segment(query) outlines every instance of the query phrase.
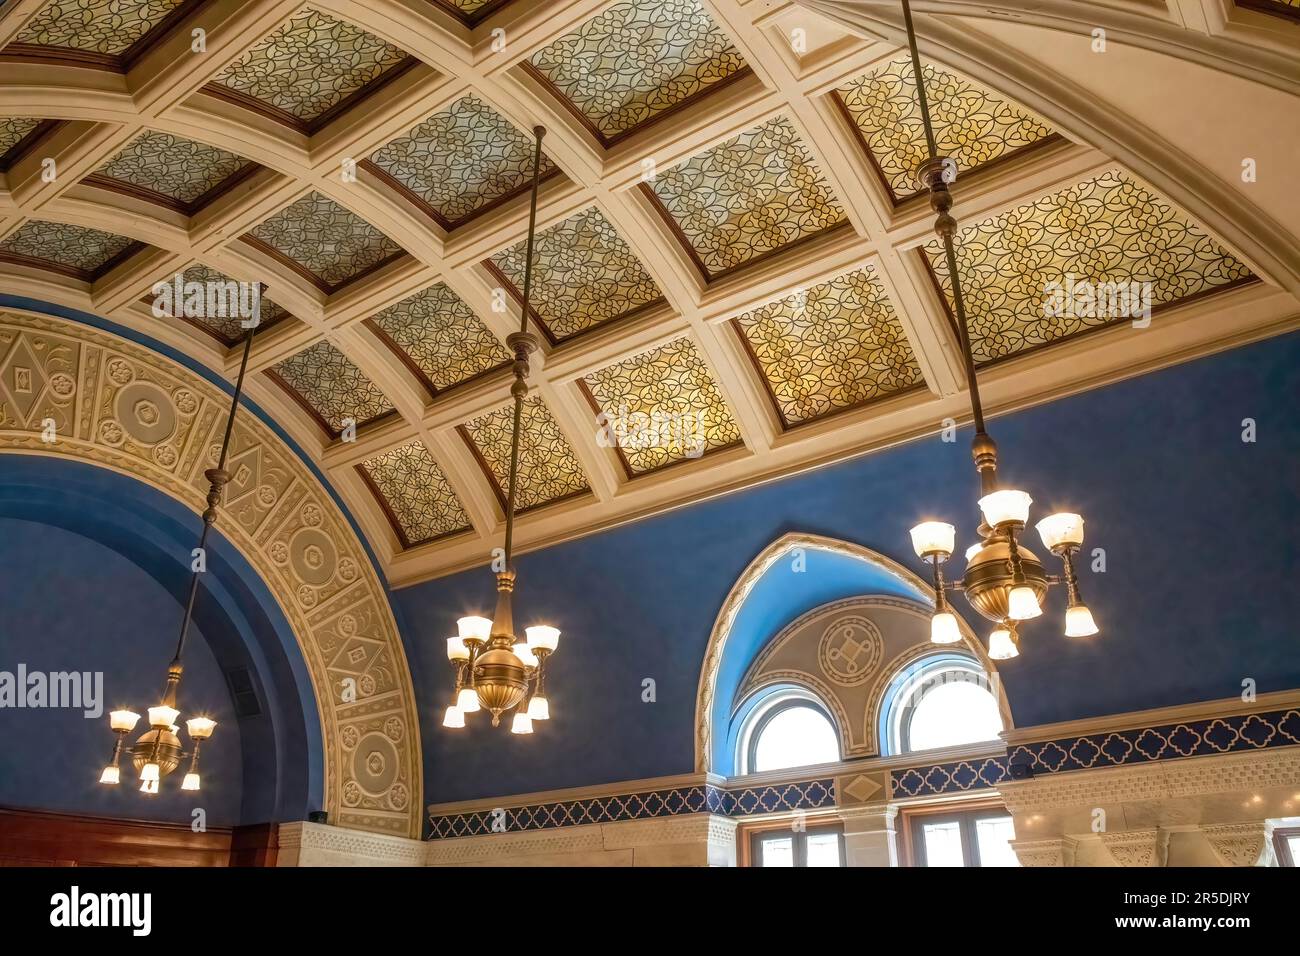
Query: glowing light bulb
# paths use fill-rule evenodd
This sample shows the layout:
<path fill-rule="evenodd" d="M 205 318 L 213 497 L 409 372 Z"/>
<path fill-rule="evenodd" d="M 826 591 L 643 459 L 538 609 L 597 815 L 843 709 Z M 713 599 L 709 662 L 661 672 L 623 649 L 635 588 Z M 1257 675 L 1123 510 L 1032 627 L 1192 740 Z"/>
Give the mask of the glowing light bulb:
<path fill-rule="evenodd" d="M 1008 596 L 1008 607 L 1007 616 L 1014 620 L 1027 620 L 1041 615 L 1042 610 L 1035 592 L 1029 587 L 1025 585 L 1013 587 Z"/>
<path fill-rule="evenodd" d="M 118 785 L 120 782 L 120 769 L 115 765 L 109 765 L 104 768 L 99 781 L 101 784 L 112 785 Z"/>
<path fill-rule="evenodd" d="M 546 720 L 550 719 L 549 707 L 549 703 L 546 697 L 542 696 L 535 696 L 530 700 L 526 714 L 531 721 Z"/>
<path fill-rule="evenodd" d="M 1089 609 L 1084 605 L 1078 605 L 1067 608 L 1065 635 L 1069 637 L 1085 637 L 1097 634 L 1099 630 Z"/>
<path fill-rule="evenodd" d="M 941 612 L 933 615 L 931 619 L 931 642 L 937 644 L 952 644 L 961 642 L 961 635 L 956 617 L 950 612 Z"/>
<path fill-rule="evenodd" d="M 997 628 L 990 635 L 988 655 L 992 660 L 1006 660 L 1018 656 L 1019 652 L 1013 639 L 1010 630 L 1006 628 Z"/>
<path fill-rule="evenodd" d="M 516 712 L 513 719 L 511 731 L 514 734 L 531 734 L 533 731 L 532 722 L 527 713 L 521 712 Z"/>
<path fill-rule="evenodd" d="M 184 791 L 196 791 L 200 790 L 200 775 L 196 772 L 188 772 L 184 777 L 181 788 Z"/>
<path fill-rule="evenodd" d="M 454 704 L 446 707 L 444 718 L 442 725 L 449 728 L 463 728 L 465 725 L 464 714 L 460 708 Z"/>
<path fill-rule="evenodd" d="M 462 713 L 462 715 L 476 712 L 480 710 L 480 705 L 476 691 L 472 688 L 461 688 L 457 696 L 456 706 Z"/>

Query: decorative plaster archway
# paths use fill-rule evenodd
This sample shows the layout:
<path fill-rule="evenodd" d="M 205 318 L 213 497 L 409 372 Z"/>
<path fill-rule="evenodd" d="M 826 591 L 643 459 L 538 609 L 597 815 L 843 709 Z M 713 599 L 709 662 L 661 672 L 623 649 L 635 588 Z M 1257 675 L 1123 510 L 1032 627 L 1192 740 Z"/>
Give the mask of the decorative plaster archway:
<path fill-rule="evenodd" d="M 234 476 L 227 490 L 220 528 L 266 583 L 290 623 L 309 672 L 318 707 L 325 753 L 325 808 L 336 825 L 411 837 L 420 835 L 422 769 L 414 691 L 397 627 L 380 579 L 342 510 L 298 456 L 260 418 L 246 413 L 237 419 L 228 466 Z M 198 515 L 205 506 L 205 469 L 215 464 L 230 396 L 199 375 L 139 345 L 80 324 L 46 316 L 0 312 L 0 452 L 69 458 L 115 471 L 145 482 L 184 503 Z"/>

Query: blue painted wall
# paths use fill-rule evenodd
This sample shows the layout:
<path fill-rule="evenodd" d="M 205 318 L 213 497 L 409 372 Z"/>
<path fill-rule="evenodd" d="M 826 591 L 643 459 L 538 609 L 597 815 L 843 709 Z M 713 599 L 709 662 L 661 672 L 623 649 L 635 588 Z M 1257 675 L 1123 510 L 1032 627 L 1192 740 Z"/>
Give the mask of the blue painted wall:
<path fill-rule="evenodd" d="M 1235 696 L 1249 677 L 1261 692 L 1300 687 L 1300 650 L 1296 641 L 1300 464 L 1300 334 L 1293 334 L 998 419 L 991 429 L 1001 448 L 1003 480 L 1035 496 L 1034 515 L 1073 509 L 1087 518 L 1088 548 L 1105 548 L 1107 573 L 1081 568 L 1081 584 L 1104 633 L 1087 642 L 1062 637 L 1063 595 L 1052 595 L 1045 617 L 1026 630 L 1021 657 L 1001 667 L 1015 722 L 1021 726 Z M 919 518 L 942 517 L 958 525 L 960 548 L 974 541 L 978 493 L 965 430 L 954 445 L 931 438 L 677 511 L 518 558 L 517 623 L 553 623 L 564 631 L 547 679 L 554 719 L 530 738 L 518 738 L 474 715 L 474 730 L 450 731 L 439 726 L 452 684 L 443 641 L 463 613 L 491 613 L 493 580 L 486 568 L 395 591 L 422 711 L 427 800 L 444 801 L 691 772 L 694 710 L 700 666 L 715 616 L 734 581 L 763 547 L 787 531 L 810 532 L 854 541 L 916 568 L 907 531 Z M 809 598 L 791 593 L 788 605 L 768 607 L 769 636 Z M 1242 419 L 1257 421 L 1258 441 L 1242 443 Z M 657 683 L 656 703 L 641 701 L 644 677 Z M 982 632 L 986 627 L 971 610 L 966 617 Z M 829 600 L 838 588 L 823 581 Z"/>

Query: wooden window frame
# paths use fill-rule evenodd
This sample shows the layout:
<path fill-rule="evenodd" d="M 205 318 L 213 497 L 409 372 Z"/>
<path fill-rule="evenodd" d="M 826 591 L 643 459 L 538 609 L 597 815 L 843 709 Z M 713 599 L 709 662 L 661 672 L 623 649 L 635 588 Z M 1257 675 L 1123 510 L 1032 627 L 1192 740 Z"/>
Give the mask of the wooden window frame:
<path fill-rule="evenodd" d="M 978 861 L 978 849 L 974 834 L 974 824 L 976 820 L 997 817 L 1012 816 L 1001 800 L 987 799 L 909 808 L 902 810 L 902 854 L 903 865 L 911 867 L 926 867 L 922 829 L 925 823 L 942 822 L 956 819 L 961 825 L 963 853 L 965 859 Z"/>
<path fill-rule="evenodd" d="M 1288 842 L 1289 838 L 1300 837 L 1300 827 L 1282 827 L 1274 829 L 1272 837 L 1275 851 L 1279 866 L 1284 867 L 1295 867 L 1300 866 L 1300 862 L 1292 852 Z"/>
<path fill-rule="evenodd" d="M 837 820 L 826 820 L 822 822 L 810 820 L 798 831 L 791 824 L 791 820 L 777 822 L 746 827 L 741 831 L 739 845 L 740 855 L 738 866 L 762 868 L 761 844 L 763 840 L 781 836 L 791 836 L 795 868 L 806 867 L 806 841 L 808 835 L 823 832 L 834 832 L 837 836 L 841 869 L 847 867 L 847 856 L 843 823 Z"/>

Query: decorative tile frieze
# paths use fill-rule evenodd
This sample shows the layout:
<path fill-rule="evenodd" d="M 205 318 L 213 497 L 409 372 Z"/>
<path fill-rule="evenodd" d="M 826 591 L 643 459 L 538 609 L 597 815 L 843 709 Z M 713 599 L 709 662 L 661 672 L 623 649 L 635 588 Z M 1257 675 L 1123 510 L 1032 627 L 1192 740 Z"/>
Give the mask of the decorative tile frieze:
<path fill-rule="evenodd" d="M 312 416 L 331 437 L 336 437 L 349 425 L 360 427 L 394 412 L 394 407 L 378 387 L 340 351 L 328 341 L 321 341 L 274 366 L 267 373 L 280 385 Z"/>
<path fill-rule="evenodd" d="M 470 521 L 461 502 L 423 442 L 416 440 L 366 460 L 358 468 L 383 508 L 404 549 L 469 529 Z"/>

